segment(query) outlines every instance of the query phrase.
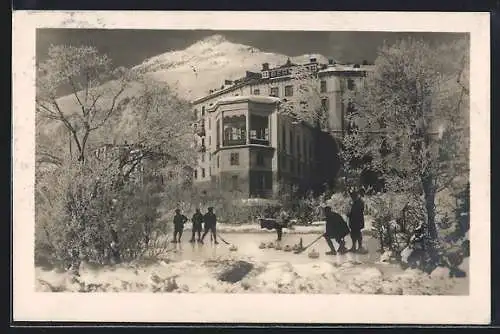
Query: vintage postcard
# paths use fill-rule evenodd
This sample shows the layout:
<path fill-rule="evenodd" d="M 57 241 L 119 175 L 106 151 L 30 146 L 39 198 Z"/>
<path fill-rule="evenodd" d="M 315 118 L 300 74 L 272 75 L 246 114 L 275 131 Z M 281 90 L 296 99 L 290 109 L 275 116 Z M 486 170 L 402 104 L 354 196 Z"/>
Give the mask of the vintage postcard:
<path fill-rule="evenodd" d="M 13 312 L 15 321 L 295 323 L 486 324 L 490 319 L 490 204 L 489 160 L 490 74 L 489 17 L 488 13 L 277 12 L 18 12 L 13 15 L 13 195 Z"/>

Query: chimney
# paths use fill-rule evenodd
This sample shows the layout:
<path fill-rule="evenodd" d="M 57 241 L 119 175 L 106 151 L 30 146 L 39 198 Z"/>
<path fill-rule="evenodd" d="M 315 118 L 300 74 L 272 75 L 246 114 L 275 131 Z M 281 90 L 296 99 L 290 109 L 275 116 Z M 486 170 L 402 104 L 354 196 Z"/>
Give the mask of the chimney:
<path fill-rule="evenodd" d="M 316 63 L 317 61 L 318 60 L 314 57 L 311 57 L 310 59 L 310 63 Z"/>
<path fill-rule="evenodd" d="M 231 85 L 233 83 L 232 80 L 228 80 L 226 79 L 224 84 L 227 85 Z"/>
<path fill-rule="evenodd" d="M 269 70 L 269 63 L 263 63 L 262 66 L 262 70 L 265 71 Z"/>
<path fill-rule="evenodd" d="M 328 60 L 328 64 L 331 65 L 335 65 L 335 63 L 334 59 L 330 58 Z"/>

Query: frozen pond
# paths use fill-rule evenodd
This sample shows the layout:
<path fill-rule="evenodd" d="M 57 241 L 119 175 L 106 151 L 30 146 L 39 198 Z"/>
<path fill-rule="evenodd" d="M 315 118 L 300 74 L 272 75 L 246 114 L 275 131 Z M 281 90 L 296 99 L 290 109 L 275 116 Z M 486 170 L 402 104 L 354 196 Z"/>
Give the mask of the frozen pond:
<path fill-rule="evenodd" d="M 366 236 L 363 244 L 368 250 L 368 254 L 358 254 L 350 253 L 333 256 L 324 254 L 329 249 L 324 239 L 320 239 L 311 247 L 299 255 L 272 248 L 259 249 L 260 242 L 268 243 L 274 242 L 276 237 L 275 233 L 249 232 L 220 233 L 224 239 L 238 247 L 237 251 L 230 251 L 230 246 L 222 242 L 215 246 L 207 237 L 204 244 L 189 244 L 190 233 L 185 233 L 182 244 L 173 244 L 164 239 L 162 243 L 169 251 L 159 258 L 155 258 L 153 263 L 124 263 L 119 265 L 98 267 L 85 265 L 80 267 L 78 278 L 70 273 L 36 267 L 37 291 L 65 291 L 94 292 L 98 291 L 163 292 L 234 293 L 341 293 L 429 295 L 438 294 L 463 295 L 468 293 L 468 278 L 448 278 L 448 271 L 444 269 L 437 269 L 431 275 L 415 270 L 403 270 L 398 264 L 379 263 L 378 243 L 376 239 Z M 284 233 L 281 246 L 297 244 L 302 237 L 304 247 L 318 237 L 319 233 L 290 234 Z M 243 267 L 250 269 L 233 281 L 232 275 L 240 275 L 232 269 Z M 319 253 L 319 258 L 313 259 L 308 257 L 308 252 L 313 249 Z M 223 273 L 232 279 L 220 279 Z M 347 237 L 347 248 L 351 246 Z"/>
<path fill-rule="evenodd" d="M 228 242 L 237 246 L 237 251 L 230 251 L 230 246 L 219 240 L 219 244 L 215 245 L 207 235 L 203 244 L 189 242 L 191 235 L 190 231 L 184 235 L 180 244 L 169 244 L 168 248 L 173 250 L 164 255 L 171 260 L 176 261 L 190 260 L 197 261 L 206 261 L 215 260 L 221 257 L 239 259 L 250 259 L 259 262 L 285 262 L 293 264 L 300 264 L 316 262 L 331 262 L 335 265 L 341 265 L 347 261 L 361 267 L 376 267 L 386 274 L 394 274 L 404 272 L 398 265 L 377 263 L 380 257 L 378 240 L 364 235 L 363 246 L 368 250 L 367 254 L 348 253 L 334 256 L 324 254 L 330 250 L 323 237 L 302 253 L 296 254 L 272 248 L 259 249 L 261 241 L 267 244 L 272 242 L 276 244 L 276 233 L 229 233 L 221 234 L 222 238 Z M 316 239 L 321 234 L 290 234 L 284 233 L 281 243 L 282 249 L 286 244 L 291 247 L 299 242 L 302 237 L 303 247 Z M 313 259 L 308 257 L 308 253 L 313 249 L 319 252 L 319 258 Z M 350 238 L 346 237 L 346 247 L 351 248 Z M 335 248 L 339 246 L 334 242 Z"/>

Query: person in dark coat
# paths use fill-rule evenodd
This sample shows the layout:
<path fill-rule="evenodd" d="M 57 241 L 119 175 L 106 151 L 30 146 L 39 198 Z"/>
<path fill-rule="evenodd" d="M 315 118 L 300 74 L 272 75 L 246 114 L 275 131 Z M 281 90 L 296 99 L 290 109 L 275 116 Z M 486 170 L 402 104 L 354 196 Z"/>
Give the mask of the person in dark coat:
<path fill-rule="evenodd" d="M 364 221 L 364 203 L 361 198 L 358 192 L 354 191 L 350 194 L 353 201 L 350 211 L 348 215 L 349 220 L 350 234 L 352 241 L 352 246 L 350 250 L 354 252 L 357 250 L 359 251 L 362 250 L 362 230 L 365 226 Z M 356 250 L 356 245 L 360 246 Z"/>
<path fill-rule="evenodd" d="M 191 219 L 192 223 L 192 237 L 190 241 L 192 243 L 196 242 L 195 241 L 195 234 L 199 235 L 198 236 L 198 242 L 200 242 L 201 238 L 202 226 L 204 218 L 200 211 L 200 209 L 196 209 L 196 211 L 193 215 Z"/>
<path fill-rule="evenodd" d="M 331 251 L 325 253 L 328 255 L 333 255 L 338 254 L 331 240 L 331 239 L 335 239 L 339 246 L 338 252 L 345 253 L 346 251 L 344 237 L 349 233 L 349 229 L 345 221 L 340 214 L 332 211 L 331 207 L 326 206 L 324 210 L 325 211 L 326 229 L 324 237 Z"/>
<path fill-rule="evenodd" d="M 174 238 L 173 243 L 181 242 L 181 238 L 183 233 L 184 223 L 188 220 L 186 216 L 182 215 L 180 209 L 176 209 L 175 211 L 174 222 Z"/>
<path fill-rule="evenodd" d="M 204 233 L 201 239 L 200 243 L 203 243 L 203 241 L 206 235 L 207 235 L 210 231 L 213 238 L 215 244 L 218 244 L 217 239 L 216 228 L 216 224 L 217 218 L 213 211 L 213 207 L 208 207 L 208 212 L 204 215 L 205 229 Z"/>

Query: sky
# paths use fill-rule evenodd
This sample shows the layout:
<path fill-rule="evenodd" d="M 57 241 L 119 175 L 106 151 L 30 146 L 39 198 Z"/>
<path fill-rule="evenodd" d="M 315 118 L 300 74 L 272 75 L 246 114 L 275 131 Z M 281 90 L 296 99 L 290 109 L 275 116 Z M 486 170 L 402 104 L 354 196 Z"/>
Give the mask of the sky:
<path fill-rule="evenodd" d="M 296 56 L 311 53 L 317 53 L 346 62 L 361 62 L 365 60 L 373 62 L 377 55 L 377 49 L 385 42 L 391 43 L 409 36 L 426 40 L 432 43 L 444 43 L 462 37 L 464 34 L 444 33 L 410 33 L 388 32 L 333 32 L 311 31 L 228 31 L 206 30 L 131 30 L 119 29 L 113 30 L 91 29 L 37 29 L 36 47 L 37 61 L 43 61 L 47 56 L 48 49 L 51 44 L 82 45 L 91 45 L 96 47 L 99 51 L 107 54 L 117 66 L 130 67 L 139 64 L 146 59 L 165 52 L 183 49 L 199 40 L 211 35 L 218 34 L 225 36 L 229 41 L 255 47 L 262 51 L 279 53 L 291 56 Z"/>

